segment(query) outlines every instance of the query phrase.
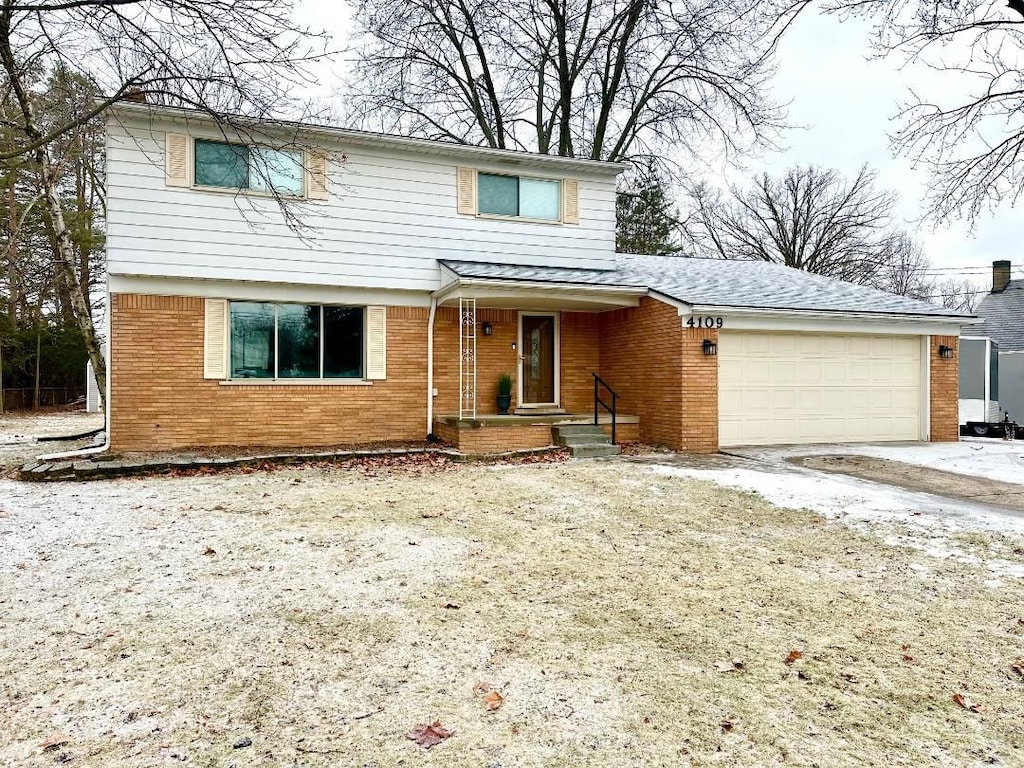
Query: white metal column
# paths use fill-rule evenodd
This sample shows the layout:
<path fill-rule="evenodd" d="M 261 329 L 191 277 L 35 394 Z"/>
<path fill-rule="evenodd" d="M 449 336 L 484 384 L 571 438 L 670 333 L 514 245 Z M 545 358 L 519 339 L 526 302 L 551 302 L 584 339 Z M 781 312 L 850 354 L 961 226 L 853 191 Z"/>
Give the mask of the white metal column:
<path fill-rule="evenodd" d="M 468 299 L 464 298 L 459 300 L 460 330 L 459 338 L 460 348 L 460 418 L 476 418 L 476 394 L 477 382 L 476 359 L 476 308 L 475 299 Z"/>

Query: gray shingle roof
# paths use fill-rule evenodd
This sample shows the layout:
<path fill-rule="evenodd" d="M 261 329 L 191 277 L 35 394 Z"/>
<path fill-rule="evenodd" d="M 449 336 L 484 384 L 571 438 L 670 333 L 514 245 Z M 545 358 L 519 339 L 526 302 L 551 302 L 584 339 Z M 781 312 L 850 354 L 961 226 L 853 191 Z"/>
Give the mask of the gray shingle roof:
<path fill-rule="evenodd" d="M 1001 351 L 1024 351 L 1024 280 L 1011 280 L 1004 291 L 1000 293 L 991 293 L 985 296 L 978 306 L 976 311 L 979 316 L 984 318 L 984 333 L 998 343 Z"/>
<path fill-rule="evenodd" d="M 682 303 L 711 307 L 888 314 L 935 317 L 967 318 L 971 316 L 928 303 L 766 262 L 619 254 L 613 271 L 540 267 L 442 260 L 442 264 L 459 277 L 646 288 Z"/>

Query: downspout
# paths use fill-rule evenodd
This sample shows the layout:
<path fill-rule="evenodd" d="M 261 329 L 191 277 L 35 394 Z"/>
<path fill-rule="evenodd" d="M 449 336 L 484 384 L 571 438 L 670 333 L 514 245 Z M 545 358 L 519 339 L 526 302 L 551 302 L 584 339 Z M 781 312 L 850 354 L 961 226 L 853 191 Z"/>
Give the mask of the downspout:
<path fill-rule="evenodd" d="M 112 398 L 111 381 L 111 362 L 113 357 L 112 308 L 111 296 L 108 277 L 108 287 L 106 297 L 106 304 L 107 358 L 105 368 L 105 377 L 106 381 L 104 405 L 105 419 L 105 439 L 102 445 L 78 450 L 37 456 L 36 459 L 45 461 L 80 458 L 108 452 L 111 446 L 111 402 Z"/>
<path fill-rule="evenodd" d="M 433 367 L 434 345 L 434 328 L 437 304 L 437 298 L 432 295 L 428 319 L 427 340 L 427 410 L 426 408 L 427 418 L 426 433 L 429 437 L 433 432 L 433 382 L 434 378 Z"/>

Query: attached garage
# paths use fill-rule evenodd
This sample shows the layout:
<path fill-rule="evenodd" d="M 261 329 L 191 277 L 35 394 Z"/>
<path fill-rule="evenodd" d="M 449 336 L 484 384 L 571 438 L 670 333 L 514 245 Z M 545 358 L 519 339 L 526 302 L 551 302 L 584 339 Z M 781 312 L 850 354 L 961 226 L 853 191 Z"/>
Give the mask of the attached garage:
<path fill-rule="evenodd" d="M 719 334 L 719 442 L 721 446 L 878 441 L 919 440 L 923 437 L 924 378 L 923 371 L 924 337 L 917 335 L 882 335 L 721 330 Z"/>

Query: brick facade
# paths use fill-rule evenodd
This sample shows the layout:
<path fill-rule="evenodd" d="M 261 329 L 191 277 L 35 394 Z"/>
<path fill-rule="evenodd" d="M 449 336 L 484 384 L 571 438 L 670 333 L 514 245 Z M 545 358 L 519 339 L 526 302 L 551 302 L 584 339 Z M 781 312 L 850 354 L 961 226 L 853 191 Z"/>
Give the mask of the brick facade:
<path fill-rule="evenodd" d="M 645 296 L 637 308 L 622 309 L 600 315 L 600 349 L 601 375 L 620 395 L 621 412 L 640 416 L 640 436 L 643 441 L 693 453 L 717 452 L 718 448 L 718 378 L 717 357 L 703 354 L 703 340 L 708 339 L 717 342 L 717 330 L 685 329 L 676 308 Z"/>
<path fill-rule="evenodd" d="M 929 393 L 930 409 L 930 440 L 934 442 L 954 442 L 959 440 L 959 338 L 955 336 L 931 336 L 930 341 L 929 363 L 930 371 L 930 389 Z M 950 358 L 941 358 L 939 352 L 939 346 L 950 346 L 954 351 L 954 356 Z"/>
<path fill-rule="evenodd" d="M 111 357 L 112 446 L 114 450 L 167 450 L 193 446 L 311 446 L 423 440 L 426 427 L 426 344 L 429 312 L 426 308 L 389 307 L 387 317 L 387 379 L 365 384 L 235 384 L 203 379 L 203 298 L 117 294 L 111 297 L 112 338 Z M 718 341 L 718 331 L 687 329 L 674 307 L 645 296 L 637 307 L 598 313 L 560 313 L 560 386 L 562 407 L 573 413 L 590 413 L 593 407 L 592 372 L 597 372 L 619 393 L 618 412 L 639 417 L 639 424 L 620 425 L 619 441 L 638 439 L 686 452 L 705 453 L 718 450 L 718 357 L 703 354 L 703 340 Z M 486 309 L 478 311 L 477 321 L 491 323 L 492 336 L 477 335 L 477 415 L 496 414 L 497 377 L 504 372 L 515 376 L 518 368 L 518 311 Z M 930 353 L 930 434 L 933 441 L 958 440 L 958 337 L 933 336 Z M 458 310 L 439 307 L 434 325 L 435 415 L 458 414 Z M 496 426 L 458 430 L 434 423 L 438 436 L 468 452 L 495 452 L 548 445 L 551 441 L 550 425 Z M 952 346 L 956 355 L 949 360 L 939 357 L 939 345 Z"/>
<path fill-rule="evenodd" d="M 387 316 L 388 341 L 387 380 L 364 385 L 225 384 L 203 378 L 204 302 L 203 298 L 122 294 L 111 296 L 112 330 L 111 358 L 112 450 L 166 450 L 191 446 L 306 446 L 423 440 L 425 431 L 426 375 L 423 351 L 426 345 L 427 309 L 390 307 Z"/>

